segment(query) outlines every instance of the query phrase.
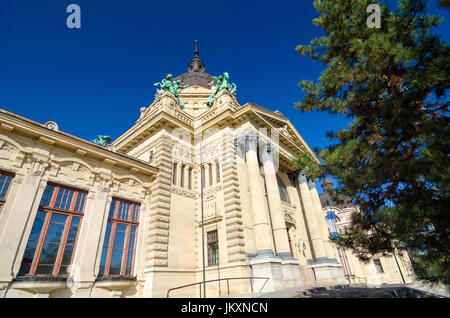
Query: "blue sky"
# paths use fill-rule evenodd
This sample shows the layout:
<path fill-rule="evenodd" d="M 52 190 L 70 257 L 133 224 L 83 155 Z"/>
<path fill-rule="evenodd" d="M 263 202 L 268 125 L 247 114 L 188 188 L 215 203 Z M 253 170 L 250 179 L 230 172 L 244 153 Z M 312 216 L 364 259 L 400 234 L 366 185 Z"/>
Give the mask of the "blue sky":
<path fill-rule="evenodd" d="M 298 54 L 294 48 L 299 44 L 307 44 L 315 37 L 321 35 L 321 30 L 313 25 L 311 20 L 317 16 L 311 1 L 207 1 L 159 1 L 139 0 L 117 1 L 82 0 L 44 0 L 34 1 L 0 0 L 0 107 L 43 123 L 49 120 L 56 121 L 61 130 L 89 140 L 96 138 L 97 134 L 110 135 L 114 140 L 133 125 L 139 116 L 140 107 L 150 105 L 156 91 L 152 85 L 171 72 L 175 77 L 185 72 L 193 54 L 195 39 L 199 40 L 200 57 L 205 64 L 207 72 L 216 76 L 226 71 L 238 86 L 237 97 L 240 104 L 252 102 L 270 110 L 280 110 L 294 124 L 311 148 L 324 147 L 330 142 L 325 136 L 326 131 L 344 128 L 349 123 L 346 119 L 322 113 L 302 113 L 294 109 L 294 102 L 302 100 L 302 93 L 297 84 L 301 79 L 316 80 L 324 66 Z M 77 30 L 66 28 L 66 6 L 76 2 L 81 8 L 82 28 Z M 438 31 L 448 42 L 450 37 L 449 26 L 450 10 L 436 8 L 436 1 L 428 1 L 431 11 L 442 15 L 445 19 Z M 383 1 L 393 4 L 397 1 Z"/>

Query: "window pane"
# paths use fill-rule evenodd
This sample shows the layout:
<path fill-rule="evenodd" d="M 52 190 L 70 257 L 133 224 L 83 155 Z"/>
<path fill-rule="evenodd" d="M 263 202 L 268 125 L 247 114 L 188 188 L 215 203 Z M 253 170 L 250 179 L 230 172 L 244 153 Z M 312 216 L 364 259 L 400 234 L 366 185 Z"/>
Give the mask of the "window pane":
<path fill-rule="evenodd" d="M 290 200 L 287 191 L 286 187 L 283 182 L 282 182 L 278 176 L 277 177 L 277 181 L 279 189 L 280 196 L 281 200 L 286 202 L 290 203 Z"/>
<path fill-rule="evenodd" d="M 35 221 L 33 225 L 29 239 L 29 241 L 38 241 L 41 233 L 42 228 L 45 218 L 45 213 L 41 211 L 38 211 Z"/>
<path fill-rule="evenodd" d="M 85 203 L 86 194 L 81 192 L 79 192 L 78 194 L 77 203 L 76 201 L 75 211 L 79 212 L 83 212 Z"/>
<path fill-rule="evenodd" d="M 103 245 L 103 247 L 106 247 L 106 249 L 109 245 L 110 238 L 111 232 L 112 223 L 108 222 L 106 230 L 105 237 Z"/>
<path fill-rule="evenodd" d="M 125 202 L 120 202 L 118 216 L 117 218 L 123 220 L 128 220 L 129 216 L 130 204 Z"/>
<path fill-rule="evenodd" d="M 45 190 L 44 191 L 41 201 L 40 205 L 43 206 L 50 206 L 50 203 L 55 187 L 51 185 L 47 185 Z"/>
<path fill-rule="evenodd" d="M 133 209 L 133 217 L 132 221 L 134 222 L 138 222 L 139 214 L 139 205 L 134 204 Z"/>
<path fill-rule="evenodd" d="M 26 248 L 22 262 L 23 263 L 27 264 L 30 263 L 31 265 L 34 255 L 37 244 L 37 241 L 29 241 Z"/>
<path fill-rule="evenodd" d="M 129 275 L 131 275 L 132 268 L 133 262 L 133 258 L 134 252 L 133 250 L 129 250 L 128 253 L 127 258 L 126 273 L 124 274 Z"/>
<path fill-rule="evenodd" d="M 0 199 L 4 199 L 5 198 L 9 188 L 12 178 L 11 176 L 3 175 L 1 175 L 0 180 Z"/>
<path fill-rule="evenodd" d="M 62 275 L 67 275 L 68 273 L 68 267 L 70 266 L 66 265 L 64 265 L 60 267 L 60 269 L 59 274 Z"/>
<path fill-rule="evenodd" d="M 78 227 L 79 219 L 80 218 L 74 217 L 73 216 L 72 222 L 67 239 L 67 244 L 75 244 L 76 239 L 78 231 L 79 225 Z"/>
<path fill-rule="evenodd" d="M 54 265 L 40 265 L 37 267 L 36 274 L 47 275 L 51 275 L 53 273 Z"/>
<path fill-rule="evenodd" d="M 74 193 L 74 191 L 68 189 L 60 188 L 58 194 L 58 195 L 55 206 L 57 208 L 63 209 L 70 210 L 70 208 Z"/>
<path fill-rule="evenodd" d="M 53 214 L 48 230 L 46 237 L 45 242 L 59 243 L 61 239 L 64 230 L 65 224 L 65 222 L 67 218 L 65 215 Z"/>
<path fill-rule="evenodd" d="M 122 249 L 114 249 L 112 253 L 111 262 L 111 268 L 114 267 L 119 267 L 120 269 L 122 261 L 123 251 Z"/>
<path fill-rule="evenodd" d="M 110 207 L 109 214 L 109 218 L 113 218 L 114 216 L 115 208 L 117 200 L 116 202 L 116 200 L 112 200 Z"/>
<path fill-rule="evenodd" d="M 48 244 L 44 244 L 44 245 L 39 262 L 40 266 L 41 264 L 54 265 L 55 263 L 56 259 L 59 247 L 59 246 L 60 245 L 47 243 Z"/>
<path fill-rule="evenodd" d="M 70 265 L 72 257 L 73 251 L 73 245 L 69 245 L 67 246 L 66 247 L 63 256 L 61 264 L 64 265 Z"/>
<path fill-rule="evenodd" d="M 117 224 L 113 247 L 116 249 L 122 249 L 124 248 L 125 238 L 125 234 L 126 226 L 122 224 Z"/>
<path fill-rule="evenodd" d="M 107 258 L 108 248 L 103 248 L 102 250 L 102 254 L 100 264 L 100 270 L 99 274 L 102 275 L 104 275 L 105 270 L 106 266 L 106 262 Z"/>

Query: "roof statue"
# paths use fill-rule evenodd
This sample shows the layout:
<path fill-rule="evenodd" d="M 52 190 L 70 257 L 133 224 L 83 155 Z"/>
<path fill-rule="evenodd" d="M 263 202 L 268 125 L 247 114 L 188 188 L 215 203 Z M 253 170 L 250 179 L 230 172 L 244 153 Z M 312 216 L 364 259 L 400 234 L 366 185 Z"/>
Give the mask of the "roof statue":
<path fill-rule="evenodd" d="M 171 93 L 177 98 L 179 102 L 179 106 L 184 110 L 184 106 L 181 101 L 178 95 L 178 91 L 179 89 L 183 89 L 191 85 L 181 85 L 181 84 L 180 80 L 174 80 L 172 74 L 167 74 L 165 78 L 160 82 L 154 84 L 154 88 L 159 86 L 162 88 L 157 93 L 161 93 L 165 91 L 169 91 Z"/>
<path fill-rule="evenodd" d="M 92 142 L 98 145 L 105 147 L 109 145 L 112 141 L 110 136 L 98 135 L 98 139 L 92 140 Z"/>
<path fill-rule="evenodd" d="M 213 77 L 213 83 L 216 87 L 215 91 L 212 93 L 208 99 L 207 104 L 208 107 L 212 107 L 214 103 L 214 98 L 221 90 L 225 89 L 229 91 L 230 93 L 234 95 L 236 91 L 236 84 L 232 83 L 231 85 L 229 82 L 229 76 L 228 72 L 224 73 L 218 77 Z"/>

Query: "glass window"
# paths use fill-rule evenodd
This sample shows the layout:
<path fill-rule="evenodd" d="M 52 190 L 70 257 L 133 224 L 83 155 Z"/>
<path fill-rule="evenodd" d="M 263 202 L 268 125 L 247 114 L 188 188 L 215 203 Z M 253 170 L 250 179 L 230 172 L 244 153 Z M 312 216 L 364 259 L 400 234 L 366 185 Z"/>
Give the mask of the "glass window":
<path fill-rule="evenodd" d="M 0 214 L 2 211 L 3 207 L 6 202 L 6 200 L 14 174 L 8 173 L 9 172 L 0 171 Z"/>
<path fill-rule="evenodd" d="M 189 168 L 188 173 L 188 187 L 191 191 L 192 189 L 192 174 L 193 168 Z"/>
<path fill-rule="evenodd" d="M 172 180 L 172 184 L 176 185 L 177 175 L 177 163 L 173 163 L 173 169 Z"/>
<path fill-rule="evenodd" d="M 277 175 L 277 179 L 280 196 L 281 200 L 286 202 L 290 203 L 289 195 L 288 194 L 285 184 L 281 181 L 279 177 Z"/>
<path fill-rule="evenodd" d="M 214 266 L 219 264 L 219 251 L 218 238 L 218 234 L 217 230 L 206 233 L 208 234 L 207 235 L 207 240 L 208 260 L 208 266 Z"/>
<path fill-rule="evenodd" d="M 216 162 L 216 178 L 217 182 L 220 182 L 220 165 L 218 160 L 214 161 Z"/>
<path fill-rule="evenodd" d="M 383 267 L 382 267 L 380 259 L 374 259 L 374 263 L 375 267 L 377 273 L 381 273 L 384 272 Z"/>
<path fill-rule="evenodd" d="M 131 276 L 133 271 L 134 259 L 136 244 L 136 237 L 138 225 L 139 213 L 140 205 L 133 202 L 117 199 L 113 199 L 110 206 L 109 215 L 102 251 L 99 274 L 101 276 Z"/>
<path fill-rule="evenodd" d="M 185 167 L 186 167 L 183 163 L 181 166 L 180 180 L 181 184 L 181 185 L 179 186 L 184 187 L 185 171 Z"/>
<path fill-rule="evenodd" d="M 339 237 L 339 234 L 337 229 L 336 222 L 338 219 L 335 213 L 335 211 L 327 211 L 326 222 L 328 226 L 329 232 L 332 238 L 335 239 Z"/>
<path fill-rule="evenodd" d="M 65 276 L 69 274 L 68 269 L 72 262 L 81 221 L 84 212 L 86 196 L 86 192 L 58 185 L 49 184 L 44 191 L 40 204 L 28 241 L 19 271 L 19 275 L 37 276 Z"/>

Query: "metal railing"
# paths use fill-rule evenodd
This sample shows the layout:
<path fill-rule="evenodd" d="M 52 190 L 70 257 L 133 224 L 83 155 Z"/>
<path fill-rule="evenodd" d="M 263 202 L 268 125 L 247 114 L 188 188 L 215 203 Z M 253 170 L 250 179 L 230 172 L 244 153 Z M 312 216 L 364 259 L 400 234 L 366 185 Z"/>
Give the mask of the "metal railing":
<path fill-rule="evenodd" d="M 226 280 L 227 282 L 227 295 L 230 295 L 230 291 L 229 280 L 237 280 L 248 279 L 250 280 L 251 290 L 252 295 L 253 293 L 254 288 L 253 284 L 253 280 L 258 279 L 264 279 L 265 281 L 261 288 L 260 288 L 259 292 L 261 292 L 269 279 L 268 277 L 238 277 L 236 278 L 227 278 L 217 279 L 199 282 L 185 285 L 169 289 L 167 292 L 167 298 L 169 298 L 169 295 L 171 291 L 189 287 L 197 285 L 199 285 L 199 298 L 201 298 L 202 292 L 202 284 L 204 284 L 217 281 L 221 281 Z"/>
<path fill-rule="evenodd" d="M 353 279 L 353 283 L 357 283 L 356 282 L 360 283 L 367 284 L 367 279 L 363 277 L 359 277 L 354 275 L 345 275 L 345 277 L 349 282 L 351 284 Z M 359 281 L 356 281 L 357 280 Z"/>

